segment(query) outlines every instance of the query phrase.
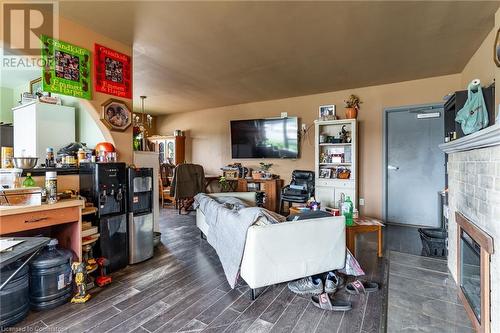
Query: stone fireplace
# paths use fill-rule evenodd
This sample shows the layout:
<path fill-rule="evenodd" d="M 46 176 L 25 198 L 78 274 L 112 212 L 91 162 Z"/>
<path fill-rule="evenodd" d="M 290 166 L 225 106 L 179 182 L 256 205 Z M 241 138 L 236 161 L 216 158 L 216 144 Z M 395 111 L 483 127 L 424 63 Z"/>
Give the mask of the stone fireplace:
<path fill-rule="evenodd" d="M 488 320 L 489 313 L 496 314 L 500 313 L 500 253 L 494 252 L 494 243 L 500 239 L 500 124 L 496 124 L 490 127 L 460 139 L 441 145 L 441 149 L 448 154 L 448 163 L 447 167 L 449 196 L 448 253 L 448 267 L 462 293 L 461 298 L 469 314 L 478 331 L 491 332 L 500 332 L 500 316 L 494 315 Z M 478 321 L 474 323 L 474 316 Z"/>

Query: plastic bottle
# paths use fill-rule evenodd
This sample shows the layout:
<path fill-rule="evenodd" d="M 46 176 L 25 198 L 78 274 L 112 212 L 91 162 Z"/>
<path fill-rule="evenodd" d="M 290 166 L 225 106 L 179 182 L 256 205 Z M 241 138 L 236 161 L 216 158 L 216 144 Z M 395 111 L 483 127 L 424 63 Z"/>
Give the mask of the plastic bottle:
<path fill-rule="evenodd" d="M 353 204 L 348 195 L 343 203 L 341 208 L 342 212 L 342 215 L 345 216 L 345 222 L 347 226 L 352 226 L 353 224 Z"/>
<path fill-rule="evenodd" d="M 47 203 L 51 204 L 57 202 L 57 172 L 53 171 L 48 171 L 47 173 L 46 171 L 45 182 L 45 186 L 47 193 Z"/>
<path fill-rule="evenodd" d="M 46 167 L 53 167 L 55 163 L 54 162 L 54 153 L 53 148 L 49 147 L 46 150 Z"/>
<path fill-rule="evenodd" d="M 35 182 L 31 176 L 31 173 L 27 173 L 27 175 L 25 179 L 22 184 L 23 187 L 36 187 Z"/>
<path fill-rule="evenodd" d="M 86 157 L 86 153 L 84 149 L 83 148 L 79 148 L 77 155 L 77 161 L 79 166 L 81 162 L 85 161 Z"/>

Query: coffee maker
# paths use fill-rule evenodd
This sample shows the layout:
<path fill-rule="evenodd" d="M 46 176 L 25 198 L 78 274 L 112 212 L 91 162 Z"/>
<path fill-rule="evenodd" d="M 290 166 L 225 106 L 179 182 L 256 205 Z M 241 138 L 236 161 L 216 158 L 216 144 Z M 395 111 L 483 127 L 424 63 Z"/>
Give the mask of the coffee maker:
<path fill-rule="evenodd" d="M 98 249 L 96 249 L 100 256 L 107 258 L 110 262 L 109 267 L 110 272 L 118 270 L 124 267 L 128 264 L 128 245 L 127 222 L 127 176 L 125 163 L 80 163 L 80 194 L 97 207 L 97 217 L 93 224 L 98 226 L 100 236 Z"/>

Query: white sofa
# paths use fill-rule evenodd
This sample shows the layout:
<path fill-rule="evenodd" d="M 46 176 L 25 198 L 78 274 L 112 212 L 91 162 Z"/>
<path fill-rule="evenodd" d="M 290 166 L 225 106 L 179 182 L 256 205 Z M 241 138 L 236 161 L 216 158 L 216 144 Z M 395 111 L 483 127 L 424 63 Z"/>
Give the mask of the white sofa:
<path fill-rule="evenodd" d="M 240 275 L 252 289 L 252 297 L 255 298 L 255 289 L 337 269 L 343 268 L 345 261 L 345 220 L 343 216 L 337 217 L 331 217 L 312 219 L 260 226 L 254 225 L 248 229 Z M 250 192 L 211 193 L 210 197 L 230 196 L 239 198 L 250 205 L 255 206 L 255 193 Z M 207 234 L 209 227 L 205 220 L 204 214 L 198 209 L 196 213 L 196 224 L 203 234 Z"/>

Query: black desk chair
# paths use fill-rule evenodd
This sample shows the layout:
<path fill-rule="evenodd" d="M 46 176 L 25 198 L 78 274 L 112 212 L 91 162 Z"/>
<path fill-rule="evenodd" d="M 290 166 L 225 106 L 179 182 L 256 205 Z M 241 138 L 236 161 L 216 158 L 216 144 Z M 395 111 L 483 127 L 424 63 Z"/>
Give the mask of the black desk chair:
<path fill-rule="evenodd" d="M 314 195 L 315 189 L 314 184 L 315 180 L 313 171 L 295 170 L 292 173 L 292 179 L 290 185 L 285 186 L 282 190 L 280 202 L 280 213 L 284 212 L 283 211 L 283 205 L 284 201 L 288 201 L 288 206 L 291 207 L 292 203 L 305 203 Z"/>

